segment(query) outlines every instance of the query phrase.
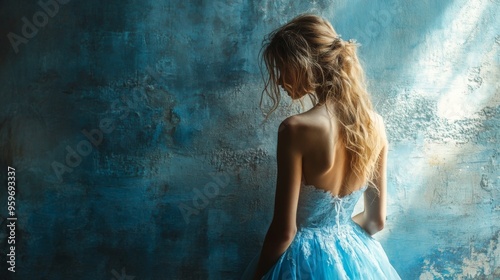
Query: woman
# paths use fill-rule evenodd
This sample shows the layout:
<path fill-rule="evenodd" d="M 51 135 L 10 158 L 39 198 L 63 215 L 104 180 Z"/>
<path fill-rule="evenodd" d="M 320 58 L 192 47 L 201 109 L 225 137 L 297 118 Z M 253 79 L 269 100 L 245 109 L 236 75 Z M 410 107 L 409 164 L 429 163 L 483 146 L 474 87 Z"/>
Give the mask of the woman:
<path fill-rule="evenodd" d="M 315 106 L 306 112 L 289 117 L 282 122 L 278 131 L 277 160 L 278 167 L 274 214 L 260 254 L 248 267 L 243 278 L 250 279 L 400 279 L 379 243 L 370 236 L 383 229 L 386 218 L 386 164 L 388 145 L 382 118 L 373 111 L 370 99 L 365 87 L 363 71 L 357 58 L 355 42 L 341 40 L 328 21 L 315 15 L 301 15 L 273 32 L 266 38 L 262 53 L 269 76 L 265 90 L 274 102 L 271 112 L 277 108 L 280 100 L 280 85 L 294 101 L 308 95 Z M 353 207 L 364 194 L 364 211 L 352 217 Z"/>

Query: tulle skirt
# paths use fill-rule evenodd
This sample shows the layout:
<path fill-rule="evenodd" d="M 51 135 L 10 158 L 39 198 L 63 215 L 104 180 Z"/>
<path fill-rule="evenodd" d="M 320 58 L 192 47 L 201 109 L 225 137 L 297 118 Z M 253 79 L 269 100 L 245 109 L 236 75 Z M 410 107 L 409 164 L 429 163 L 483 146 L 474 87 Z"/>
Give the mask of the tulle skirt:
<path fill-rule="evenodd" d="M 262 279 L 309 279 L 313 280 L 336 279 L 372 279 L 376 280 L 389 279 L 401 279 L 394 269 L 380 243 L 372 237 L 357 224 L 351 222 L 345 225 L 326 228 L 303 228 L 299 229 L 292 243 Z M 252 279 L 259 258 L 257 254 L 248 266 L 243 275 L 242 280 Z"/>

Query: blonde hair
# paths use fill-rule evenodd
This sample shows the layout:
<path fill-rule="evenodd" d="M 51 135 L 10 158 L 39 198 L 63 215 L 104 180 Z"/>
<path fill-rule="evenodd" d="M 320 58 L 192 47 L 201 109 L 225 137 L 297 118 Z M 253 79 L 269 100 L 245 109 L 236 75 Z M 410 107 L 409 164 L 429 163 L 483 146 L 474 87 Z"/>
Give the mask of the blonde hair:
<path fill-rule="evenodd" d="M 302 96 L 309 95 L 314 105 L 333 101 L 335 114 L 341 125 L 340 138 L 345 145 L 351 160 L 350 166 L 355 176 L 361 179 L 371 181 L 375 172 L 375 165 L 378 157 L 379 147 L 378 134 L 372 119 L 372 104 L 366 88 L 364 73 L 356 54 L 357 43 L 351 40 L 345 41 L 341 39 L 327 20 L 316 15 L 304 14 L 295 18 L 288 23 L 269 34 L 264 40 L 261 51 L 261 55 L 269 75 L 265 82 L 265 87 L 262 93 L 261 104 L 262 109 L 264 92 L 272 99 L 272 105 L 266 115 L 266 119 L 278 107 L 281 95 L 278 85 L 278 78 L 290 81 L 295 95 Z"/>

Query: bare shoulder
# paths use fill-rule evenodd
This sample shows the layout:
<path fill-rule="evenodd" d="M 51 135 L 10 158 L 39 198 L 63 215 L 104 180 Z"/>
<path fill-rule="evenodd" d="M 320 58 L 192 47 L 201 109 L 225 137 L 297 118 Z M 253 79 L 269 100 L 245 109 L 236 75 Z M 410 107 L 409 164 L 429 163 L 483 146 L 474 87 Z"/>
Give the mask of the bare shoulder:
<path fill-rule="evenodd" d="M 280 125 L 278 135 L 278 141 L 285 143 L 289 143 L 305 154 L 309 153 L 315 147 L 322 146 L 328 137 L 328 130 L 327 119 L 313 114 L 306 114 L 302 113 L 288 117 Z"/>
<path fill-rule="evenodd" d="M 309 116 L 302 114 L 297 114 L 299 115 L 294 115 L 287 118 L 280 124 L 278 131 L 278 139 L 284 141 L 288 141 L 293 142 L 300 146 L 302 146 L 310 141 L 311 137 L 312 131 L 314 131 L 314 124 Z"/>
<path fill-rule="evenodd" d="M 281 134 L 285 134 L 289 135 L 298 134 L 300 130 L 304 130 L 307 124 L 305 122 L 303 116 L 299 115 L 294 115 L 289 117 L 282 121 L 279 127 L 278 132 Z"/>
<path fill-rule="evenodd" d="M 303 141 L 302 137 L 303 133 L 300 132 L 303 130 L 303 123 L 300 117 L 292 116 L 285 119 L 280 125 L 278 129 L 278 155 L 280 152 L 284 152 L 289 155 L 297 153 L 302 153 L 302 149 L 301 144 Z"/>
<path fill-rule="evenodd" d="M 383 117 L 381 115 L 374 111 L 372 111 L 372 117 L 374 124 L 374 126 L 380 137 L 383 142 L 387 143 L 387 138 L 385 124 Z"/>

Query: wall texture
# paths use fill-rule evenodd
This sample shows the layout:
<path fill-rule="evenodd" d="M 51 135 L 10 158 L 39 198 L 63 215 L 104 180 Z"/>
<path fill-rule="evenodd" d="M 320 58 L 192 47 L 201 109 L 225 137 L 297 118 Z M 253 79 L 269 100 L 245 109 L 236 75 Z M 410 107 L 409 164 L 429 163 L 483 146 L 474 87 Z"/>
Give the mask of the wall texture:
<path fill-rule="evenodd" d="M 0 271 L 1 279 L 237 279 L 260 247 L 272 213 L 275 175 L 275 145 L 278 122 L 301 109 L 296 103 L 283 106 L 264 124 L 258 105 L 262 88 L 257 58 L 263 36 L 301 12 L 312 11 L 329 18 L 344 39 L 355 38 L 364 46 L 360 49 L 376 107 L 385 118 L 390 139 L 388 226 L 377 235 L 403 279 L 491 279 L 500 277 L 500 175 L 499 170 L 500 96 L 499 92 L 500 4 L 499 0 L 451 1 L 302 1 L 184 1 L 128 0 L 118 1 L 8 0 L 0 2 L 0 136 L 2 191 L 7 189 L 7 165 L 16 167 L 15 273 L 8 272 L 7 192 L 1 191 Z"/>

